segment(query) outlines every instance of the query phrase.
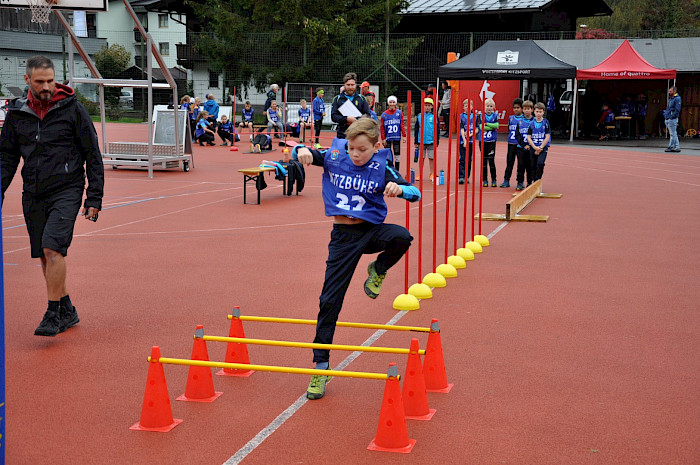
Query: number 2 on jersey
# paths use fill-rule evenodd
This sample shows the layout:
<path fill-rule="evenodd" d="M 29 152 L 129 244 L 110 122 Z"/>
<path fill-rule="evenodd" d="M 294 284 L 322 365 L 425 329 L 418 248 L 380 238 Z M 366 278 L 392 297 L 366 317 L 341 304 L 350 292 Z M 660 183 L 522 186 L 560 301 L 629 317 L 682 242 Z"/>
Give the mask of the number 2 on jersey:
<path fill-rule="evenodd" d="M 362 196 L 358 195 L 353 195 L 349 201 L 348 196 L 337 192 L 336 197 L 340 199 L 338 203 L 337 202 L 337 207 L 344 210 L 360 211 L 363 207 L 366 202 Z M 351 208 L 350 201 L 356 202 L 355 206 Z"/>

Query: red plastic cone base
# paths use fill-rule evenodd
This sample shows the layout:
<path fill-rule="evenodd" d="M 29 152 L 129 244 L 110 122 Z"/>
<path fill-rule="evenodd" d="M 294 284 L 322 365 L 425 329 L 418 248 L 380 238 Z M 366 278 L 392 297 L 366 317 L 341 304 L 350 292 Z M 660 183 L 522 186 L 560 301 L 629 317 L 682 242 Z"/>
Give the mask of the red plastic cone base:
<path fill-rule="evenodd" d="M 230 151 L 237 151 L 239 150 L 237 146 L 233 145 L 232 146 L 230 149 Z"/>
<path fill-rule="evenodd" d="M 135 424 L 129 428 L 130 430 L 141 431 L 164 432 L 168 432 L 184 421 L 181 419 L 173 419 L 173 423 L 169 425 L 161 427 L 147 427 L 141 426 L 140 422 Z"/>
<path fill-rule="evenodd" d="M 408 421 L 408 419 L 413 420 L 419 420 L 426 421 L 431 419 L 435 413 L 437 409 L 429 409 L 429 413 L 425 415 L 420 416 L 416 416 L 406 415 L 405 417 Z"/>
<path fill-rule="evenodd" d="M 448 382 L 447 387 L 440 389 L 427 389 L 427 392 L 442 393 L 449 393 L 454 385 L 453 383 L 449 383 Z"/>
<path fill-rule="evenodd" d="M 382 447 L 377 445 L 373 439 L 367 448 L 368 450 L 388 452 L 403 453 L 405 454 L 410 453 L 417 441 L 413 439 L 409 439 L 409 443 L 407 446 L 399 448 L 388 448 Z"/>
<path fill-rule="evenodd" d="M 225 369 L 221 369 L 214 374 L 220 376 L 246 377 L 250 376 L 256 371 L 252 370 L 243 370 Z"/>
<path fill-rule="evenodd" d="M 184 393 L 175 399 L 179 401 L 202 402 L 212 402 L 222 395 L 224 393 L 222 392 L 215 391 L 213 396 L 205 398 L 188 398 Z"/>

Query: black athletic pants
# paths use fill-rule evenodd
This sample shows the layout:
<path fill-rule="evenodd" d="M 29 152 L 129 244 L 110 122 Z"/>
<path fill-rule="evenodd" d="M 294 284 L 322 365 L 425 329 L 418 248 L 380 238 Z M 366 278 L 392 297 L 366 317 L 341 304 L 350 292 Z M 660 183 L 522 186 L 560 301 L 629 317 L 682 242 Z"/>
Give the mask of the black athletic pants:
<path fill-rule="evenodd" d="M 483 163 L 482 178 L 484 182 L 488 181 L 488 169 L 490 166 L 491 176 L 492 182 L 496 182 L 497 176 L 496 168 L 495 163 L 495 150 L 496 142 L 494 141 L 492 142 L 484 142 L 483 159 Z"/>
<path fill-rule="evenodd" d="M 462 145 L 460 145 L 459 150 L 459 179 L 465 179 L 465 163 L 466 153 L 467 149 Z M 472 164 L 473 152 L 473 144 L 468 144 L 469 156 L 467 167 L 467 174 L 468 172 L 467 180 L 471 175 Z"/>
<path fill-rule="evenodd" d="M 506 181 L 510 182 L 515 162 L 517 155 L 517 144 L 510 144 L 509 142 L 508 147 L 506 165 L 504 176 L 504 182 Z M 518 170 L 520 166 L 520 159 L 518 159 Z"/>
<path fill-rule="evenodd" d="M 545 147 L 539 154 L 535 154 L 535 151 L 531 149 L 531 155 L 530 153 L 531 161 L 531 168 L 534 173 L 533 181 L 536 181 L 542 178 L 543 173 L 546 159 L 547 155 L 548 147 Z"/>
<path fill-rule="evenodd" d="M 528 149 L 517 147 L 517 157 L 518 161 L 517 170 L 516 180 L 518 184 L 524 184 L 525 176 L 525 172 L 527 172 L 527 183 L 529 184 L 533 182 L 534 171 L 531 165 L 530 154 L 531 149 Z"/>
<path fill-rule="evenodd" d="M 325 279 L 320 299 L 316 336 L 313 343 L 332 344 L 336 323 L 351 279 L 362 255 L 379 253 L 375 267 L 377 273 L 383 274 L 399 261 L 408 249 L 413 239 L 408 230 L 401 226 L 392 224 L 380 224 L 363 223 L 356 225 L 334 224 L 329 245 L 329 254 L 326 266 Z M 314 349 L 313 362 L 327 362 L 329 358 L 329 350 Z"/>
<path fill-rule="evenodd" d="M 319 143 L 320 131 L 321 133 L 322 125 L 322 121 L 324 120 L 314 120 L 314 121 L 315 143 Z"/>

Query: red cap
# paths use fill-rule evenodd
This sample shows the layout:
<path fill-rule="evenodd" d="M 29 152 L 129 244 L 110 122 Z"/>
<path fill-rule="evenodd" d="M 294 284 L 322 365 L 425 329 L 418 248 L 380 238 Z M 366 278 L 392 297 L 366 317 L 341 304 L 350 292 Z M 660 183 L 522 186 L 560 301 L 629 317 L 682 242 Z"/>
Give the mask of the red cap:
<path fill-rule="evenodd" d="M 361 84 L 361 88 L 364 87 L 368 87 L 370 86 L 369 82 L 365 81 Z"/>

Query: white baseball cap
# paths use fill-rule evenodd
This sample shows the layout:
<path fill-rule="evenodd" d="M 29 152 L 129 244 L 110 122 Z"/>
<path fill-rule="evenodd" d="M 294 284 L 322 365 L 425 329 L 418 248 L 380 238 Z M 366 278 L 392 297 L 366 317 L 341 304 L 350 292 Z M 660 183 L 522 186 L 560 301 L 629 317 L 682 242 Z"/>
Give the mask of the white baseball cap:
<path fill-rule="evenodd" d="M 397 103 L 398 101 L 396 96 L 392 95 L 388 97 L 387 102 L 388 103 Z"/>

